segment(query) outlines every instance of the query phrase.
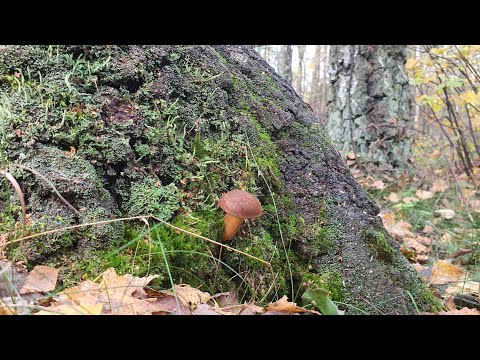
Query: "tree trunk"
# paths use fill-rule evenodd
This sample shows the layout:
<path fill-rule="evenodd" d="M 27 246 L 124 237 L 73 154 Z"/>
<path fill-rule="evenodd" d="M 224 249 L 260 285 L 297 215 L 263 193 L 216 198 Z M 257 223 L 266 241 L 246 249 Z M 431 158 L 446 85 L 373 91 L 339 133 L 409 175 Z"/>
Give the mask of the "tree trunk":
<path fill-rule="evenodd" d="M 315 48 L 314 61 L 314 67 L 312 75 L 311 87 L 310 96 L 310 104 L 312 107 L 316 116 L 319 117 L 320 113 L 320 84 L 321 62 L 321 54 L 322 46 L 317 44 Z"/>
<path fill-rule="evenodd" d="M 304 58 L 306 47 L 306 45 L 297 45 L 299 59 L 298 60 L 298 74 L 297 85 L 296 90 L 297 88 L 297 92 L 303 99 L 304 93 L 303 87 L 304 77 Z"/>
<path fill-rule="evenodd" d="M 348 46 L 331 46 L 330 62 L 332 67 L 331 90 L 328 101 L 328 129 L 333 141 L 343 156 L 352 149 L 357 155 L 357 159 L 380 166 L 384 169 L 402 169 L 409 165 L 411 142 L 407 130 L 413 119 L 412 108 L 412 96 L 404 66 L 406 59 L 406 46 L 346 45 Z"/>
<path fill-rule="evenodd" d="M 278 67 L 280 76 L 283 77 L 290 85 L 292 82 L 292 58 L 293 46 L 291 45 L 282 45 L 280 49 L 279 58 L 279 63 Z"/>
<path fill-rule="evenodd" d="M 96 276 L 110 266 L 124 267 L 116 271 L 161 274 L 168 288 L 170 273 L 175 282 L 183 281 L 211 292 L 236 290 L 241 301 L 258 300 L 271 301 L 285 294 L 299 301 L 302 291 L 309 287 L 325 287 L 347 313 L 397 314 L 413 313 L 416 305 L 422 310 L 430 310 L 435 302 L 416 273 L 400 252 L 398 243 L 387 235 L 378 216 L 379 209 L 352 177 L 323 128 L 289 83 L 276 74 L 257 52 L 243 46 L 11 46 L 0 49 L 0 72 L 6 80 L 20 72 L 27 78 L 20 93 L 16 81 L 2 81 L 2 105 L 8 112 L 3 124 L 8 135 L 0 147 L 6 153 L 10 170 L 22 186 L 28 202 L 32 231 L 37 232 L 51 228 L 123 217 L 153 215 L 214 240 L 221 240 L 224 212 L 215 205 L 222 193 L 239 187 L 256 195 L 263 205 L 263 215 L 246 223 L 228 244 L 239 250 L 270 262 L 270 266 L 231 251 L 224 251 L 223 266 L 216 261 L 217 246 L 163 226 L 154 219 L 136 220 L 83 227 L 23 241 L 15 253 L 30 266 L 41 263 L 59 267 L 63 285 L 84 275 Z M 34 169 L 49 179 L 48 183 L 18 165 Z M 52 185 L 79 213 L 58 200 Z M 165 269 L 162 253 L 168 258 L 170 272 Z"/>

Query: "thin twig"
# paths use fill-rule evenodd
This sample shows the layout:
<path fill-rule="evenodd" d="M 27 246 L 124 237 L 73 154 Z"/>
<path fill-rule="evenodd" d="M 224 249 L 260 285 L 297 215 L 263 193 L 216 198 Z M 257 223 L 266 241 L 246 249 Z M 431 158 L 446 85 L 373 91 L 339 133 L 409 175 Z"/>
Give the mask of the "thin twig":
<path fill-rule="evenodd" d="M 20 186 L 14 177 L 8 172 L 0 169 L 0 175 L 4 175 L 14 188 L 18 197 L 22 208 L 23 224 L 25 227 L 26 223 L 26 206 L 24 196 Z"/>
<path fill-rule="evenodd" d="M 233 251 L 254 259 L 267 265 L 271 267 L 271 263 L 239 250 L 221 243 L 189 231 L 172 225 L 157 217 L 152 215 L 142 215 L 130 217 L 114 219 L 101 221 L 68 226 L 49 230 L 17 239 L 6 242 L 4 245 L 8 245 L 30 239 L 54 233 L 61 231 L 90 226 L 95 225 L 99 225 L 116 222 L 123 221 L 146 218 L 152 218 L 160 222 L 165 225 L 190 235 L 221 246 Z"/>

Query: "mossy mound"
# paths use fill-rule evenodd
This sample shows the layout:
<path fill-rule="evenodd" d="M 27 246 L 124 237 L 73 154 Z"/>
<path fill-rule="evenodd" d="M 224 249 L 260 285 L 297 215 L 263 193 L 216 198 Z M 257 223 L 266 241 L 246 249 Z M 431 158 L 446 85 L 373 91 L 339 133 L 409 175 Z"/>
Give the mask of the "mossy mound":
<path fill-rule="evenodd" d="M 154 215 L 179 227 L 215 240 L 221 238 L 223 213 L 215 204 L 222 194 L 237 187 L 257 195 L 265 210 L 261 217 L 244 225 L 230 246 L 272 263 L 271 268 L 239 253 L 224 251 L 219 265 L 217 246 L 160 224 L 151 218 L 89 226 L 41 237 L 10 248 L 11 256 L 26 259 L 29 266 L 44 263 L 60 266 L 63 286 L 83 276 L 95 276 L 108 267 L 115 266 L 118 273 L 160 273 L 159 285 L 167 287 L 172 280 L 206 288 L 211 293 L 236 289 L 242 298 L 266 302 L 286 294 L 297 299 L 304 282 L 325 288 L 338 300 L 356 303 L 373 289 L 380 294 L 370 300 L 388 313 L 411 312 L 413 307 L 409 298 L 401 289 L 421 283 L 417 276 L 391 282 L 391 268 L 379 259 L 371 262 L 371 256 L 378 257 L 362 236 L 362 231 L 373 223 L 379 210 L 350 175 L 324 130 L 300 98 L 253 50 L 241 46 L 8 46 L 0 48 L 0 70 L 1 158 L 21 183 L 27 199 L 32 222 L 31 232 L 63 226 L 136 215 Z M 21 166 L 27 166 L 42 174 L 80 214 L 66 206 L 55 194 L 51 186 Z M 19 219 L 17 207 L 4 207 L 3 218 Z M 350 271 L 366 266 L 374 267 L 374 273 Z M 393 249 L 392 258 L 401 257 L 400 251 Z M 357 286 L 362 276 L 367 288 Z M 384 301 L 394 293 L 395 301 Z M 7 198 L 7 188 L 2 191 L 2 198 Z M 14 223 L 6 221 L 3 230 Z M 418 302 L 424 310 L 430 305 Z"/>

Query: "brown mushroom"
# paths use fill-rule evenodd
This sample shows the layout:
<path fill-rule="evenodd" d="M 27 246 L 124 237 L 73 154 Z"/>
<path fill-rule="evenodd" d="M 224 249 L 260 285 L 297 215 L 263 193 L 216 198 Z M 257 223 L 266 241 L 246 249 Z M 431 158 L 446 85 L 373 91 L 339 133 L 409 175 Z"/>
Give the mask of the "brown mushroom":
<path fill-rule="evenodd" d="M 257 197 L 243 190 L 233 190 L 224 194 L 220 199 L 218 203 L 219 207 L 223 209 L 226 213 L 224 220 L 224 231 L 222 241 L 227 241 L 233 238 L 243 223 L 245 219 L 252 219 L 261 215 L 262 211 L 261 205 Z"/>

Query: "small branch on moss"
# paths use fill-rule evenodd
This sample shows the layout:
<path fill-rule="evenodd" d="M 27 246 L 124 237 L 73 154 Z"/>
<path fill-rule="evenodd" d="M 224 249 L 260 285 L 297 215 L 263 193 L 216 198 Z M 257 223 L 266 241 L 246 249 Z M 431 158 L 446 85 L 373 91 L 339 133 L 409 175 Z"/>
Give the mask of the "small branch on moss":
<path fill-rule="evenodd" d="M 16 166 L 28 171 L 39 177 L 47 183 L 52 189 L 61 201 L 77 214 L 79 216 L 81 216 L 81 213 L 66 200 L 59 192 L 55 187 L 53 183 L 47 178 L 36 170 L 33 169 L 27 166 L 16 164 Z"/>
<path fill-rule="evenodd" d="M 221 243 L 189 231 L 175 226 L 155 216 L 151 215 L 140 215 L 142 216 L 137 216 L 94 222 L 75 225 L 49 230 L 40 233 L 34 234 L 21 238 L 9 241 L 2 245 L 8 245 L 30 239 L 35 238 L 46 235 L 65 230 L 68 230 L 88 226 L 99 225 L 121 221 L 133 220 L 138 219 L 147 218 L 152 218 L 160 222 L 165 225 L 190 235 L 204 240 L 228 249 L 234 252 L 236 252 L 248 257 L 252 258 L 269 266 L 271 266 L 271 263 L 259 258 L 244 252 Z"/>
<path fill-rule="evenodd" d="M 19 199 L 22 209 L 23 224 L 25 227 L 26 223 L 26 206 L 24 196 L 20 186 L 14 177 L 8 172 L 0 169 L 0 175 L 4 175 L 9 182 L 11 183 L 15 190 Z"/>

